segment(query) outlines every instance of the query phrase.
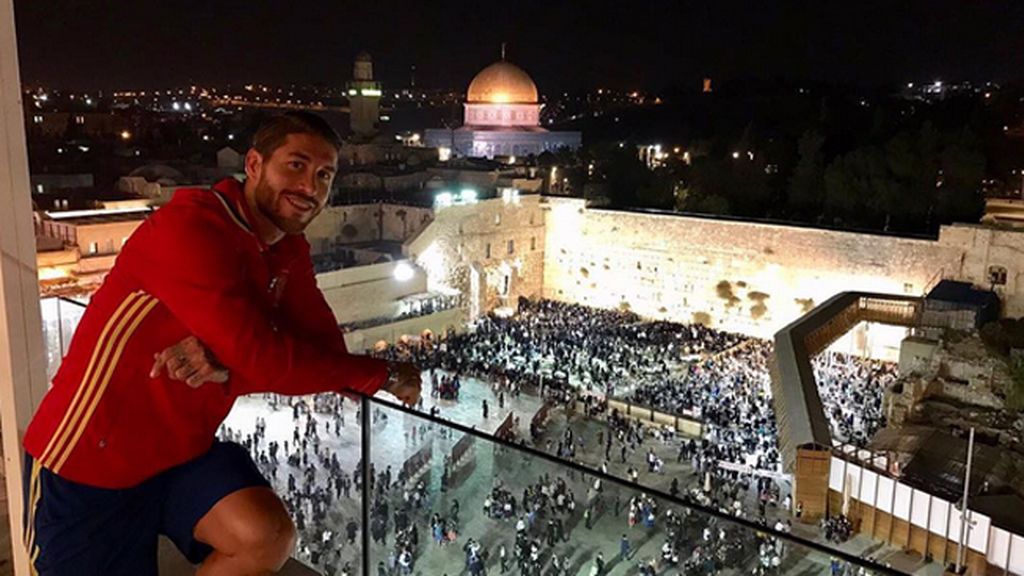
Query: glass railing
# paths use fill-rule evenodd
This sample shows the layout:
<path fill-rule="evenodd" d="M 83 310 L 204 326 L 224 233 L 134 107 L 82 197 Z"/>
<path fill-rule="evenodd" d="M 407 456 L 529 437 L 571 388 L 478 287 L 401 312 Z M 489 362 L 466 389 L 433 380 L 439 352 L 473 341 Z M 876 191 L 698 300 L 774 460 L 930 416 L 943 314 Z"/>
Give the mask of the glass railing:
<path fill-rule="evenodd" d="M 292 398 L 268 394 L 241 398 L 222 429 L 222 438 L 245 444 L 294 517 L 299 536 L 294 559 L 325 575 L 484 574 L 797 574 L 881 574 L 898 572 L 793 532 L 781 513 L 773 525 L 755 522 L 719 503 L 724 496 L 712 486 L 680 494 L 670 474 L 632 480 L 620 471 L 588 466 L 580 451 L 573 457 L 546 452 L 545 440 L 527 445 L 534 419 L 516 415 L 516 403 L 473 416 L 468 410 L 469 395 L 456 400 L 426 396 L 420 410 L 405 407 L 380 397 L 355 400 L 332 394 Z M 548 411 L 540 437 L 553 433 L 562 410 L 538 402 L 537 413 Z M 369 453 L 370 470 L 360 467 L 365 453 Z M 369 422 L 363 425 L 362 414 L 369 412 Z"/>
<path fill-rule="evenodd" d="M 63 358 L 67 351 L 76 328 L 85 310 L 86 302 L 80 300 L 64 297 L 49 297 L 40 299 L 43 338 L 46 352 L 46 364 L 48 380 L 52 379 L 60 365 Z"/>
<path fill-rule="evenodd" d="M 623 459 L 618 446 L 630 443 L 628 420 L 597 398 L 543 385 L 518 390 L 494 388 L 481 379 L 462 378 L 454 390 L 452 374 L 436 367 L 424 371 L 424 399 L 415 409 L 397 405 L 385 393 L 371 399 L 330 394 L 292 398 L 270 394 L 240 398 L 221 429 L 221 437 L 246 446 L 291 513 L 300 534 L 293 558 L 305 568 L 327 575 L 496 574 L 579 575 L 602 574 L 877 574 L 898 573 L 819 537 L 817 526 L 792 525 L 781 505 L 758 515 L 758 477 L 712 473 L 685 465 L 690 460 L 678 456 L 678 446 L 701 441 L 650 423 L 635 439 L 636 444 Z M 83 309 L 79 302 L 52 299 L 43 303 L 48 354 L 60 359 Z M 615 453 L 609 454 L 607 438 L 621 429 L 628 432 L 614 441 Z M 370 469 L 362 468 L 363 455 L 369 454 Z"/>
<path fill-rule="evenodd" d="M 378 414 L 377 421 L 362 431 L 373 475 L 362 512 L 370 528 L 365 567 L 369 574 L 475 574 L 512 572 L 522 574 L 824 574 L 895 573 L 887 568 L 824 545 L 796 537 L 783 522 L 778 530 L 669 493 L 671 489 L 645 485 L 509 440 L 510 432 L 525 436 L 529 425 L 509 412 L 494 414 L 487 428 L 445 421 L 377 397 L 363 402 Z"/>

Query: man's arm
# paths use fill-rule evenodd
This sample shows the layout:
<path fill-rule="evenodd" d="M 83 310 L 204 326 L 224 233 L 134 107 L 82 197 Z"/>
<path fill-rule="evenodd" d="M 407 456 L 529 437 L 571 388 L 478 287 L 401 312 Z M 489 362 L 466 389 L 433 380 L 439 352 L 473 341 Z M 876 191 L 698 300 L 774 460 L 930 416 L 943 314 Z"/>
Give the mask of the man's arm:
<path fill-rule="evenodd" d="M 272 392 L 295 395 L 347 389 L 373 395 L 387 379 L 386 362 L 371 358 L 344 354 L 297 335 L 288 326 L 274 327 L 260 288 L 252 285 L 245 273 L 241 255 L 234 246 L 232 237 L 236 232 L 213 212 L 196 207 L 170 205 L 148 219 L 144 245 L 137 246 L 139 262 L 133 269 L 144 289 L 153 295 L 232 372 L 228 386 L 233 394 Z"/>

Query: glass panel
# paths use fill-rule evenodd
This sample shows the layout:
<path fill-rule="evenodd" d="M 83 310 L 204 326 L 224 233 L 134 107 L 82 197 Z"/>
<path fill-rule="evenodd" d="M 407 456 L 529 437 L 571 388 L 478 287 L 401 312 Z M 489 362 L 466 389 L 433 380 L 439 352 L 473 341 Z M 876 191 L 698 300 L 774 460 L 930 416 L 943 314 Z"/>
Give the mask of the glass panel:
<path fill-rule="evenodd" d="M 54 297 L 40 299 L 43 338 L 46 352 L 46 364 L 48 380 L 52 380 L 58 369 L 64 356 L 69 348 L 72 337 L 85 309 L 85 303 L 74 300 Z"/>
<path fill-rule="evenodd" d="M 370 460 L 375 472 L 369 559 L 372 574 L 475 574 L 507 572 L 535 575 L 548 574 L 819 574 L 838 573 L 846 566 L 830 554 L 750 524 L 687 506 L 664 495 L 577 469 L 530 452 L 449 427 L 433 426 L 424 418 L 375 401 L 387 422 L 373 428 Z M 418 430 L 412 441 L 408 438 L 410 430 Z"/>
<path fill-rule="evenodd" d="M 349 576 L 359 575 L 361 568 L 361 537 L 362 513 L 360 485 L 361 443 L 359 401 L 336 394 L 326 394 L 290 397 L 273 394 L 259 394 L 239 398 L 219 430 L 220 440 L 236 442 L 247 448 L 260 469 L 285 504 L 298 530 L 298 541 L 292 557 L 326 575 L 340 575 L 347 566 Z M 376 419 L 375 427 L 385 425 Z"/>
<path fill-rule="evenodd" d="M 79 300 L 61 298 L 57 302 L 60 312 L 60 318 L 61 340 L 63 347 L 62 356 L 67 354 L 72 338 L 85 311 L 87 303 Z"/>
<path fill-rule="evenodd" d="M 723 505 L 740 504 L 740 511 L 748 520 L 762 517 L 757 478 L 772 478 L 763 482 L 766 501 L 779 506 L 789 497 L 790 485 L 780 471 L 767 365 L 772 343 L 715 331 L 696 325 L 644 322 L 628 314 L 546 302 L 521 302 L 515 316 L 483 316 L 469 331 L 438 341 L 411 340 L 377 353 L 391 359 L 412 361 L 424 368 L 424 398 L 421 411 L 493 434 L 511 411 L 519 420 L 516 435 L 535 448 L 622 477 L 633 477 L 643 486 L 702 497 L 709 472 L 714 490 L 730 490 L 739 482 L 748 487 Z M 613 344 L 600 348 L 580 334 L 601 334 Z M 574 433 L 570 443 L 565 433 L 571 429 Z"/>
<path fill-rule="evenodd" d="M 58 319 L 58 306 L 59 298 L 40 298 L 40 307 L 42 323 L 42 333 L 46 356 L 46 365 L 48 381 L 52 379 L 58 369 L 63 356 L 61 346 L 60 326 Z"/>

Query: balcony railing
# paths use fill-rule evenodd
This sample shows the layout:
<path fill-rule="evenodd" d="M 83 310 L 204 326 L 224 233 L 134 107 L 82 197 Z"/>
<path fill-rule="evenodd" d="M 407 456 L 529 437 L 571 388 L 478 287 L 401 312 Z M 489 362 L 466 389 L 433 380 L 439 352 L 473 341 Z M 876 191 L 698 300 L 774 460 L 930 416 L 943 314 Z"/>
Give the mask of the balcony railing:
<path fill-rule="evenodd" d="M 70 346 L 71 338 L 85 310 L 86 302 L 66 297 L 48 297 L 40 299 L 43 336 L 47 355 L 46 362 L 48 379 L 52 379 L 60 365 L 62 359 Z"/>
<path fill-rule="evenodd" d="M 241 398 L 221 429 L 221 437 L 245 445 L 286 504 L 299 530 L 298 547 L 284 574 L 370 575 L 522 573 L 527 574 L 898 574 L 894 570 L 816 539 L 817 527 L 797 525 L 790 529 L 788 512 L 778 511 L 768 523 L 754 521 L 728 508 L 717 489 L 696 474 L 647 475 L 634 481 L 601 467 L 601 454 L 586 456 L 583 442 L 573 458 L 560 457 L 544 448 L 546 436 L 567 428 L 552 400 L 524 394 L 484 417 L 476 413 L 481 393 L 491 399 L 487 387 L 456 400 L 428 397 L 429 382 L 425 382 L 424 401 L 417 410 L 380 397 L 344 397 L 332 394 L 291 398 L 270 394 Z M 57 356 L 66 348 L 82 311 L 81 304 L 60 300 L 43 304 L 53 315 L 46 327 L 48 348 Z M 598 416 L 576 434 L 591 434 L 604 423 Z M 674 476 L 684 483 L 682 491 L 668 486 Z"/>

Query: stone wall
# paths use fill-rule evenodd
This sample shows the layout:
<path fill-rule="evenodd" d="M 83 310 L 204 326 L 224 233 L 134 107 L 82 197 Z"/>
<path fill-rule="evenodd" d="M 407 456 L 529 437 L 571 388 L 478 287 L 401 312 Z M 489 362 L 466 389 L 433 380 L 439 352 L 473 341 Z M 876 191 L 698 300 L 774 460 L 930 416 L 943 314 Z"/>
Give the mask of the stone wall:
<path fill-rule="evenodd" d="M 698 323 L 766 338 L 810 308 L 841 291 L 858 290 L 920 295 L 943 271 L 958 268 L 963 251 L 947 242 L 693 217 L 588 209 L 579 199 L 548 198 L 543 289 L 544 297 L 605 308 L 628 309 L 648 317 Z"/>
<path fill-rule="evenodd" d="M 446 208 L 434 215 L 437 221 L 409 239 L 404 248 L 427 272 L 432 288 L 458 289 L 470 300 L 477 300 L 480 313 L 515 301 L 518 296 L 537 296 L 598 307 L 628 309 L 650 318 L 702 323 L 717 328 L 765 338 L 840 291 L 858 290 L 897 294 L 923 295 L 942 278 L 967 280 L 984 287 L 991 266 L 1006 268 L 1007 284 L 994 287 L 1005 301 L 1004 315 L 1024 316 L 1024 231 L 968 225 L 943 226 L 938 239 L 919 239 L 729 220 L 587 208 L 581 199 L 525 196 L 517 203 L 496 199 Z M 505 276 L 511 277 L 507 298 L 502 295 Z M 890 337 L 897 346 L 903 336 L 901 332 Z M 474 298 L 474 281 L 480 285 L 479 298 Z"/>
<path fill-rule="evenodd" d="M 307 227 L 306 236 L 315 254 L 331 251 L 334 247 L 368 242 L 385 241 L 401 242 L 417 234 L 431 222 L 433 213 L 432 209 L 393 204 L 359 204 L 353 205 L 328 207 Z"/>
<path fill-rule="evenodd" d="M 515 201 L 506 201 L 500 198 L 485 200 L 475 204 L 448 207 L 436 212 L 434 222 L 403 247 L 407 254 L 426 270 L 432 290 L 457 289 L 464 297 L 464 304 L 472 317 L 500 306 L 514 306 L 519 296 L 540 297 L 542 290 L 544 261 L 545 221 L 538 196 L 523 196 Z"/>
<path fill-rule="evenodd" d="M 338 323 L 352 323 L 374 318 L 397 315 L 399 311 L 399 300 L 408 296 L 426 292 L 427 280 L 422 270 L 414 269 L 413 278 L 401 282 L 393 276 L 397 262 L 386 263 L 355 267 L 318 274 L 316 278 L 319 287 L 332 310 Z"/>
<path fill-rule="evenodd" d="M 962 254 L 956 265 L 942 271 L 946 277 L 967 281 L 984 288 L 993 288 L 1004 302 L 1003 316 L 1024 317 L 1024 230 L 1016 228 L 958 224 L 940 229 L 939 245 L 952 248 Z M 990 282 L 989 273 L 1001 267 L 1005 272 L 1006 283 L 994 285 Z"/>
<path fill-rule="evenodd" d="M 345 333 L 345 342 L 349 351 L 355 353 L 366 353 L 371 350 L 376 343 L 382 340 L 390 344 L 395 344 L 404 336 L 416 337 L 422 335 L 424 331 L 429 331 L 433 334 L 438 336 L 450 330 L 457 332 L 461 331 L 465 325 L 464 310 L 456 308 L 417 317 L 405 319 L 383 325 L 362 329 L 353 330 Z"/>

